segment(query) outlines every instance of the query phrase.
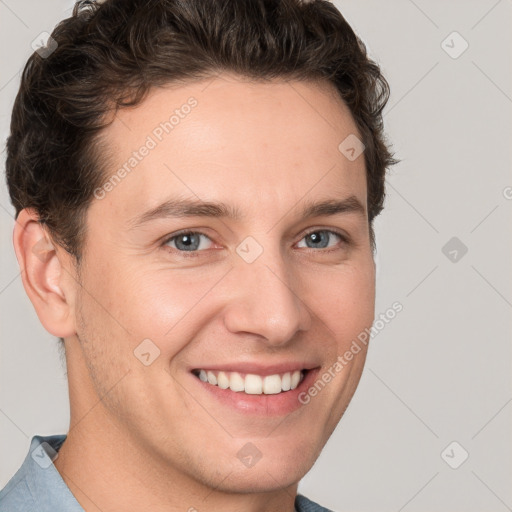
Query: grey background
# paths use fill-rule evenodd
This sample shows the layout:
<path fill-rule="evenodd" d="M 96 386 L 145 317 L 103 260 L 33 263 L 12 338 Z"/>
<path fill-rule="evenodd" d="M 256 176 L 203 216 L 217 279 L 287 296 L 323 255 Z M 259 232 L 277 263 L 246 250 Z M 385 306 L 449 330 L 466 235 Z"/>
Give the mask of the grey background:
<path fill-rule="evenodd" d="M 512 399 L 511 364 L 512 252 L 511 219 L 512 203 L 506 187 L 511 187 L 512 95 L 512 0 L 449 1 L 403 0 L 339 0 L 335 2 L 382 67 L 393 93 L 385 114 L 386 130 L 401 162 L 389 175 L 385 212 L 377 219 L 378 266 L 376 314 L 383 313 L 397 300 L 405 307 L 372 341 L 366 367 L 354 399 L 314 467 L 301 482 L 299 492 L 336 511 L 512 511 Z M 66 433 L 69 416 L 65 375 L 59 359 L 56 340 L 43 329 L 25 293 L 12 245 L 13 212 L 4 183 L 0 188 L 0 366 L 0 488 L 14 474 L 28 451 L 30 436 Z M 0 0 L 0 137 L 4 145 L 21 68 L 32 51 L 29 44 L 43 31 L 51 32 L 56 22 L 70 14 L 71 0 L 26 1 Z M 454 31 L 458 31 L 470 46 L 457 60 L 447 55 L 441 43 Z M 468 248 L 468 253 L 452 262 L 441 250 L 455 236 Z M 444 458 L 454 464 L 465 449 L 470 457 L 457 469 L 452 469 L 440 455 L 453 440 L 460 444 Z M 462 46 L 453 37 L 445 42 L 455 51 Z"/>

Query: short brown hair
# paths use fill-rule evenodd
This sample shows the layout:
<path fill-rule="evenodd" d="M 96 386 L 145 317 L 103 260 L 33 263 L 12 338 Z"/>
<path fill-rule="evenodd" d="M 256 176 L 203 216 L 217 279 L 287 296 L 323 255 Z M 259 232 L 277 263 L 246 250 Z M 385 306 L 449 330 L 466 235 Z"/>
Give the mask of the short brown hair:
<path fill-rule="evenodd" d="M 333 84 L 349 108 L 363 140 L 367 180 L 368 216 L 372 248 L 376 249 L 372 221 L 382 211 L 385 194 L 385 170 L 396 162 L 387 145 L 383 131 L 382 111 L 389 98 L 389 87 L 377 64 L 369 58 L 364 45 L 335 6 L 326 0 L 107 0 L 100 5 L 89 0 L 80 0 L 75 4 L 72 16 L 60 22 L 51 35 L 57 46 L 46 58 L 35 52 L 24 67 L 20 88 L 13 109 L 10 135 L 7 140 L 6 170 L 9 193 L 17 215 L 23 208 L 33 207 L 56 242 L 74 256 L 78 265 L 82 253 L 87 209 L 93 198 L 93 191 L 105 181 L 106 171 L 102 166 L 101 130 L 111 122 L 117 109 L 139 104 L 152 86 L 202 79 L 226 71 L 257 80 L 274 78 L 326 80 Z"/>

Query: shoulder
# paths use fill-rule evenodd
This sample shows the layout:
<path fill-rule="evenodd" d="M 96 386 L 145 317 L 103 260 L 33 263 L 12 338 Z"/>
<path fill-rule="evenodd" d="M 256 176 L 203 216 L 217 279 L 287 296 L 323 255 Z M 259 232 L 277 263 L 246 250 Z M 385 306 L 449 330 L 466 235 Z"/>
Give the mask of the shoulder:
<path fill-rule="evenodd" d="M 15 511 L 34 512 L 36 511 L 36 502 L 29 489 L 25 475 L 20 474 L 21 468 L 0 492 L 0 512 L 11 512 Z"/>
<path fill-rule="evenodd" d="M 29 476 L 27 457 L 25 460 L 14 476 L 10 479 L 3 489 L 0 490 L 0 512 L 5 512 L 17 510 L 21 510 L 29 512 L 35 511 L 35 506 L 36 502 L 34 497 L 31 492 L 28 482 Z"/>
<path fill-rule="evenodd" d="M 323 507 L 300 494 L 297 494 L 295 501 L 295 505 L 297 512 L 334 512 L 331 510 Z"/>
<path fill-rule="evenodd" d="M 65 510 L 73 511 L 81 510 L 64 483 L 53 464 L 59 450 L 66 437 L 65 435 L 41 436 L 36 435 L 32 438 L 28 452 L 20 468 L 0 492 L 0 512 L 11 512 L 15 511 L 32 512 L 58 511 Z"/>

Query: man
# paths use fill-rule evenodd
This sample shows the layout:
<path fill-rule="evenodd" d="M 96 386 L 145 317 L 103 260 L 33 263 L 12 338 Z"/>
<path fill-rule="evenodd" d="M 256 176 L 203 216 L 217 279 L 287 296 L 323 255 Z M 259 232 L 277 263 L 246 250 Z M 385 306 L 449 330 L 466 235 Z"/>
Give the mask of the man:
<path fill-rule="evenodd" d="M 0 510 L 77 511 L 326 511 L 297 492 L 299 480 L 310 470 L 350 402 L 365 364 L 366 343 L 341 365 L 339 358 L 374 321 L 375 279 L 373 220 L 383 208 L 385 171 L 394 161 L 384 139 L 381 113 L 390 94 L 386 82 L 339 11 L 327 1 L 273 0 L 108 0 L 100 5 L 78 1 L 71 17 L 58 25 L 44 51 L 30 57 L 15 104 L 7 147 L 7 180 L 16 215 L 13 241 L 25 288 L 43 326 L 65 345 L 71 416 L 68 435 L 35 436 L 22 467 L 0 494 Z"/>

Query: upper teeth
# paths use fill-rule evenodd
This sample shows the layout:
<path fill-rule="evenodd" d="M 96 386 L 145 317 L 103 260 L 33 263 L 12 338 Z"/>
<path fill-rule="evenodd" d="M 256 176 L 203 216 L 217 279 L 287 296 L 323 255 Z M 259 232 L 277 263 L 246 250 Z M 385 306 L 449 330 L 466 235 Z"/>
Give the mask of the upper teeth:
<path fill-rule="evenodd" d="M 239 372 L 216 371 L 206 370 L 201 369 L 198 376 L 204 382 L 216 385 L 222 389 L 230 389 L 236 392 L 242 391 L 248 394 L 276 394 L 281 392 L 295 389 L 304 376 L 303 372 L 299 370 L 282 374 L 277 374 L 265 376 L 261 376 L 254 374 L 246 374 L 244 378 Z"/>

